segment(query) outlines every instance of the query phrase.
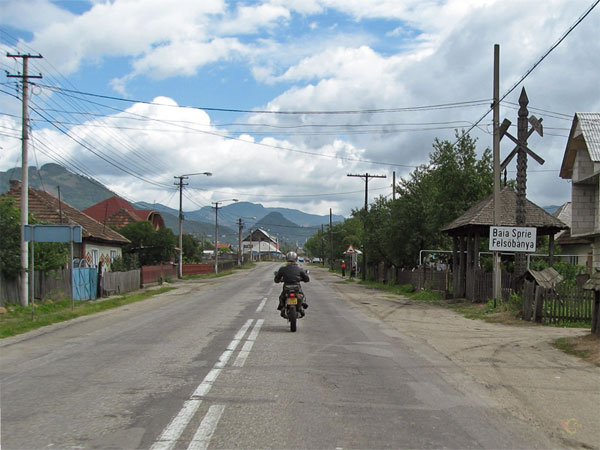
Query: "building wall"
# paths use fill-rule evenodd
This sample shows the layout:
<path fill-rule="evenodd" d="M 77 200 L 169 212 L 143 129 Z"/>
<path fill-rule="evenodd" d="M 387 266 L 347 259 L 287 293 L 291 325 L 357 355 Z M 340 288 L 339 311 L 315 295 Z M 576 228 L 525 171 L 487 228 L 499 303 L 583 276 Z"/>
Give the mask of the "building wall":
<path fill-rule="evenodd" d="M 598 230 L 600 222 L 600 197 L 597 184 L 579 184 L 573 183 L 572 188 L 572 213 L 571 234 L 573 237 L 582 236 L 592 233 Z"/>
<path fill-rule="evenodd" d="M 110 264 L 114 258 L 118 258 L 122 257 L 122 250 L 120 247 L 112 246 L 107 246 L 95 243 L 86 242 L 84 245 L 84 254 L 83 256 L 86 260 L 87 265 L 90 267 L 97 267 L 100 262 L 102 262 L 104 271 L 110 270 Z"/>
<path fill-rule="evenodd" d="M 586 148 L 584 143 L 582 143 L 581 147 L 578 148 L 573 166 L 572 180 L 574 184 L 579 181 L 589 177 L 593 174 L 594 169 L 594 165 Z"/>

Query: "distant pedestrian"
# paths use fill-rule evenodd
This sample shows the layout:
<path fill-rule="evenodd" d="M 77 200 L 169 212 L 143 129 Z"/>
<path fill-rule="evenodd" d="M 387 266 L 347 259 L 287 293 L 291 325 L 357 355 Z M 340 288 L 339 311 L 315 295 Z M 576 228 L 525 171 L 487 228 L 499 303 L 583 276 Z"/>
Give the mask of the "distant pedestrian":
<path fill-rule="evenodd" d="M 346 264 L 345 261 L 342 261 L 341 265 L 342 277 L 345 277 Z"/>

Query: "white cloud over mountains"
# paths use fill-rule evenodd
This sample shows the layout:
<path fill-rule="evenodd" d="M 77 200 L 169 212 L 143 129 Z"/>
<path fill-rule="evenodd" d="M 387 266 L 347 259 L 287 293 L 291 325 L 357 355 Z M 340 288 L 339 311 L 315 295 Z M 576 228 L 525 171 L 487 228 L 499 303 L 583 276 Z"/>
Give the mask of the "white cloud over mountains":
<path fill-rule="evenodd" d="M 501 93 L 506 92 L 557 40 L 590 4 L 587 0 L 472 1 L 322 0 L 268 1 L 249 4 L 212 0 L 175 2 L 127 0 L 94 3 L 83 13 L 68 12 L 47 1 L 36 0 L 28 22 L 21 20 L 25 1 L 0 2 L 0 26 L 33 33 L 32 39 L 24 38 L 20 43 L 42 53 L 65 77 L 92 65 L 105 74 L 103 82 L 124 95 L 133 84 L 194 77 L 203 71 L 227 71 L 234 67 L 254 78 L 250 84 L 271 93 L 254 106 L 261 111 L 347 111 L 384 110 L 476 100 L 489 102 L 471 107 L 329 115 L 285 115 L 251 114 L 240 120 L 248 125 L 218 126 L 215 112 L 173 107 L 189 102 L 175 93 L 156 92 L 157 102 L 172 107 L 141 104 L 132 105 L 127 112 L 73 126 L 72 134 L 91 142 L 119 166 L 132 166 L 139 178 L 125 174 L 56 130 L 38 131 L 48 145 L 56 144 L 64 154 L 133 200 L 164 201 L 172 193 L 147 183 L 146 179 L 172 186 L 174 174 L 210 170 L 216 174 L 209 180 L 192 180 L 189 186 L 206 187 L 207 191 L 194 191 L 199 204 L 234 196 L 244 200 L 295 207 L 324 214 L 331 208 L 344 214 L 363 203 L 361 194 L 322 196 L 318 194 L 359 191 L 365 186 L 345 176 L 351 172 L 386 173 L 389 179 L 373 181 L 374 194 L 390 194 L 391 171 L 405 176 L 413 166 L 425 162 L 435 137 L 453 141 L 455 128 L 467 128 L 486 111 L 491 97 L 493 44 L 501 44 Z M 534 70 L 524 83 L 530 100 L 535 116 L 544 117 L 545 138 L 531 137 L 531 147 L 548 161 L 542 168 L 531 162 L 528 196 L 539 205 L 556 204 L 569 200 L 570 188 L 555 172 L 560 166 L 573 113 L 600 110 L 598 82 L 600 11 L 596 9 Z M 0 134 L 0 170 L 11 168 L 18 156 L 14 138 Z M 490 114 L 474 132 L 481 149 L 491 146 Z M 516 108 L 506 102 L 500 115 L 516 123 Z M 2 126 L 18 134 L 18 120 L 0 116 Z M 116 70 L 109 68 L 113 57 L 127 64 Z M 517 103 L 521 85 L 504 101 Z M 371 165 L 358 160 L 385 161 L 388 165 Z M 503 157 L 513 146 L 502 141 Z M 153 120 L 133 120 L 133 113 Z M 107 135 L 99 125 L 110 125 Z M 15 99 L 1 98 L 3 104 Z"/>

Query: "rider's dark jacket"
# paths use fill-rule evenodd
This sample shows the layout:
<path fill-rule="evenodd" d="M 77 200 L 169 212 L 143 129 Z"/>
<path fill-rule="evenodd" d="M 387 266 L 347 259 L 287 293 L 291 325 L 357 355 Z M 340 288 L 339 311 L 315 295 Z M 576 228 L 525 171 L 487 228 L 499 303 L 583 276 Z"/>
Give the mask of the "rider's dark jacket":
<path fill-rule="evenodd" d="M 298 264 L 294 263 L 288 263 L 280 268 L 276 274 L 274 280 L 275 283 L 283 282 L 285 285 L 292 284 L 298 284 L 301 282 L 309 282 L 310 280 L 308 275 Z"/>

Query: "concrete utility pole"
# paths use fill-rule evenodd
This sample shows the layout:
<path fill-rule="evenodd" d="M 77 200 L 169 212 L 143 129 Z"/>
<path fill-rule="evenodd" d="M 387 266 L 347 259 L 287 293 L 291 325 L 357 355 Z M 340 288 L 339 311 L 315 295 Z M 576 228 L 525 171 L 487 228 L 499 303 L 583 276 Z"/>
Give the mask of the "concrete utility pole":
<path fill-rule="evenodd" d="M 21 58 L 23 63 L 23 73 L 15 75 L 7 74 L 7 78 L 21 78 L 22 82 L 22 151 L 21 200 L 20 204 L 21 208 L 21 238 L 20 245 L 21 283 L 20 301 L 22 306 L 28 306 L 28 300 L 29 271 L 28 259 L 28 245 L 25 239 L 24 233 L 25 227 L 28 223 L 28 142 L 29 138 L 28 131 L 28 79 L 33 78 L 42 78 L 42 74 L 36 75 L 28 75 L 28 62 L 29 58 L 42 58 L 42 55 L 18 54 L 11 54 L 7 53 L 7 57 L 16 58 Z M 68 265 L 71 266 L 72 260 Z"/>
<path fill-rule="evenodd" d="M 239 200 L 235 199 L 229 199 L 227 200 L 223 200 L 216 202 L 212 202 L 213 205 L 215 205 L 215 250 L 214 248 L 215 254 L 215 263 L 214 267 L 215 273 L 216 275 L 218 272 L 218 252 L 219 254 L 218 247 L 218 214 L 219 204 L 220 204 L 226 201 L 231 201 L 236 202 Z"/>
<path fill-rule="evenodd" d="M 386 178 L 386 175 L 374 175 L 367 173 L 363 174 L 347 174 L 348 177 L 356 177 L 363 178 L 365 182 L 365 192 L 364 215 L 363 223 L 364 233 L 364 241 L 366 242 L 367 233 L 366 224 L 366 216 L 368 209 L 368 182 L 369 178 Z M 365 281 L 366 277 L 366 246 L 363 242 L 362 267 L 362 280 Z"/>
<path fill-rule="evenodd" d="M 334 257 L 334 253 L 333 249 L 334 249 L 333 243 L 332 216 L 332 209 L 330 208 L 329 232 L 330 238 L 330 269 L 333 270 L 334 264 L 334 260 L 333 262 Z"/>
<path fill-rule="evenodd" d="M 238 266 L 241 266 L 243 263 L 242 239 L 242 234 L 243 224 L 242 219 L 245 219 L 256 220 L 256 217 L 242 217 L 238 219 L 239 234 L 238 237 L 239 244 L 238 251 Z M 250 256 L 251 254 L 252 248 L 250 251 Z"/>
<path fill-rule="evenodd" d="M 178 238 L 179 256 L 178 274 L 178 278 L 182 278 L 183 251 L 182 246 L 182 224 L 183 220 L 182 205 L 182 198 L 183 186 L 187 185 L 187 183 L 183 183 L 183 180 L 189 178 L 189 176 L 197 175 L 201 175 L 212 176 L 212 172 L 205 172 L 201 173 L 186 174 L 179 176 L 175 176 L 174 178 L 179 179 L 179 182 L 174 184 L 179 186 L 179 219 L 178 230 L 179 234 Z"/>

